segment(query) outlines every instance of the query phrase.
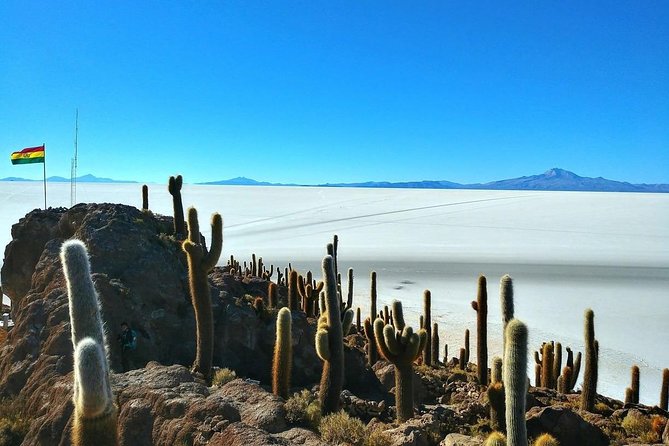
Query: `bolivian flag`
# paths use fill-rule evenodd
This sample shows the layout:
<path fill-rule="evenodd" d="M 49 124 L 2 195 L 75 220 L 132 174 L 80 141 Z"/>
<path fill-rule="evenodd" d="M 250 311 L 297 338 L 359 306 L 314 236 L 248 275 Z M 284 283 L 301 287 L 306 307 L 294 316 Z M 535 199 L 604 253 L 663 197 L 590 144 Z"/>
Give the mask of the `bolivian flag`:
<path fill-rule="evenodd" d="M 42 146 L 26 148 L 22 150 L 11 154 L 11 160 L 12 164 L 45 163 L 45 147 L 43 144 Z"/>

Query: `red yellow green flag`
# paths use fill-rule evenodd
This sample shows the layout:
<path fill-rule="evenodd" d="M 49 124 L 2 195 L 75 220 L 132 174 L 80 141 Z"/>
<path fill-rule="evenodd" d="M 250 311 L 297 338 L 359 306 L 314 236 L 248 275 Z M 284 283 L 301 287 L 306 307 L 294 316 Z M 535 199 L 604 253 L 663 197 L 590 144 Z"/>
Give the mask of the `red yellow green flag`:
<path fill-rule="evenodd" d="M 42 146 L 26 148 L 20 151 L 14 152 L 10 156 L 12 164 L 45 163 L 45 148 L 43 144 Z"/>

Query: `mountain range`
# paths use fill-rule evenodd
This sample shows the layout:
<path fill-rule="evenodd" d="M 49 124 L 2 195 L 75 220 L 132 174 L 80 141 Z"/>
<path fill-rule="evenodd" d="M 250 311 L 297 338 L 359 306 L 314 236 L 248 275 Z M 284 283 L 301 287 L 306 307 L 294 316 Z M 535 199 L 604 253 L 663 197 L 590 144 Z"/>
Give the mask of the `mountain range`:
<path fill-rule="evenodd" d="M 303 185 L 290 183 L 274 183 L 258 181 L 243 177 L 238 177 L 226 180 L 198 183 L 205 185 L 268 186 L 302 186 L 335 187 L 388 188 L 454 189 L 514 190 L 569 191 L 626 192 L 644 192 L 669 193 L 669 184 L 635 184 L 602 178 L 582 177 L 572 172 L 558 168 L 553 168 L 541 174 L 484 183 L 463 184 L 442 180 L 429 180 L 406 182 L 373 181 L 356 183 L 329 183 L 314 185 Z M 100 178 L 89 174 L 77 178 L 77 182 L 114 183 L 137 183 L 134 181 L 119 181 L 107 178 Z M 46 180 L 52 182 L 70 182 L 67 178 L 53 176 Z M 39 181 L 13 177 L 1 178 L 0 181 Z"/>
<path fill-rule="evenodd" d="M 398 182 L 374 181 L 355 183 L 329 183 L 314 185 L 320 187 L 351 187 L 374 188 L 410 188 L 433 189 L 473 189 L 496 190 L 534 190 L 557 191 L 590 191 L 613 192 L 658 192 L 669 193 L 669 184 L 635 184 L 601 178 L 582 177 L 572 172 L 558 168 L 553 168 L 541 174 L 484 183 L 463 184 L 442 180 L 428 180 L 408 182 Z M 217 185 L 272 186 L 299 186 L 294 184 L 259 182 L 255 180 L 243 177 L 239 177 L 231 179 L 199 184 Z"/>

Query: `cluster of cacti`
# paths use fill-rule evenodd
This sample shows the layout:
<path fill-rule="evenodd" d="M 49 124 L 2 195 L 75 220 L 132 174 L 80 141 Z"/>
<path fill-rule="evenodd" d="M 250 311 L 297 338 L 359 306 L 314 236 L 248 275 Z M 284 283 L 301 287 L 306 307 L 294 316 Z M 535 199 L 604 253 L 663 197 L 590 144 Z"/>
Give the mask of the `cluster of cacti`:
<path fill-rule="evenodd" d="M 290 380 L 292 368 L 292 321 L 290 309 L 284 307 L 278 312 L 276 324 L 276 339 L 274 353 L 272 372 L 272 385 L 273 393 L 285 399 L 289 397 Z"/>
<path fill-rule="evenodd" d="M 517 319 L 512 319 L 507 325 L 505 335 L 506 339 L 503 366 L 503 380 L 505 392 L 505 400 L 507 440 L 509 446 L 527 446 L 527 435 L 525 417 L 527 386 L 527 344 L 528 334 L 527 327 Z"/>
<path fill-rule="evenodd" d="M 585 343 L 585 364 L 584 377 L 581 396 L 581 409 L 591 412 L 594 410 L 597 386 L 598 374 L 598 365 L 599 347 L 595 337 L 594 322 L 594 313 L 591 308 L 585 311 L 584 333 Z"/>
<path fill-rule="evenodd" d="M 172 195 L 173 203 L 174 230 L 175 236 L 179 239 L 183 238 L 186 234 L 184 216 L 181 194 L 182 182 L 182 175 L 175 176 L 169 176 L 168 187 L 168 192 Z"/>
<path fill-rule="evenodd" d="M 416 334 L 411 327 L 405 325 L 401 302 L 393 301 L 393 310 L 394 325 L 387 324 L 381 319 L 377 319 L 374 323 L 374 334 L 379 352 L 383 358 L 394 365 L 395 373 L 395 395 L 397 418 L 399 422 L 405 421 L 413 416 L 413 363 L 427 344 L 428 332 L 424 329 L 420 329 Z"/>
<path fill-rule="evenodd" d="M 562 346 L 560 342 L 543 342 L 540 352 L 535 351 L 534 355 L 535 363 L 535 385 L 538 387 L 544 387 L 558 390 L 561 393 L 567 393 L 571 392 L 575 385 L 580 371 L 581 357 L 581 352 L 577 354 L 576 362 L 574 362 L 572 349 L 566 347 L 567 355 L 566 367 L 562 368 Z"/>
<path fill-rule="evenodd" d="M 232 275 L 240 278 L 243 282 L 248 283 L 250 282 L 251 278 L 256 277 L 261 278 L 265 280 L 270 281 L 274 273 L 275 265 L 271 265 L 269 270 L 264 266 L 262 257 L 257 257 L 253 252 L 250 264 L 245 261 L 241 264 L 231 255 L 227 263 L 228 272 Z"/>
<path fill-rule="evenodd" d="M 496 356 L 493 360 L 493 364 L 491 372 L 491 382 L 487 390 L 487 394 L 490 407 L 490 416 L 491 428 L 495 431 L 505 431 L 505 391 L 502 379 L 502 359 Z"/>
<path fill-rule="evenodd" d="M 625 404 L 639 404 L 639 398 L 640 370 L 637 365 L 633 365 L 631 369 L 631 386 L 625 389 L 625 398 L 624 400 Z"/>
<path fill-rule="evenodd" d="M 142 187 L 142 210 L 148 210 L 149 208 L 148 189 L 148 187 L 145 183 Z"/>
<path fill-rule="evenodd" d="M 487 339 L 487 282 L 485 276 L 480 275 L 478 279 L 477 300 L 471 303 L 472 307 L 477 313 L 477 377 L 480 385 L 487 386 L 488 382 L 488 371 L 487 364 L 488 360 Z"/>
<path fill-rule="evenodd" d="M 64 243 L 61 249 L 61 260 L 67 283 L 73 350 L 74 348 L 74 393 L 73 397 L 74 409 L 72 429 L 72 445 L 77 446 L 104 446 L 117 444 L 117 409 L 114 404 L 110 382 L 107 349 L 97 294 L 91 278 L 87 251 L 83 243 L 77 240 L 71 240 Z"/>
<path fill-rule="evenodd" d="M 340 394 L 342 389 L 344 376 L 344 361 L 343 334 L 349 330 L 353 319 L 353 312 L 349 309 L 344 314 L 342 323 L 340 308 L 340 299 L 337 292 L 337 287 L 333 257 L 328 255 L 324 259 L 322 264 L 324 283 L 324 292 L 320 301 L 321 311 L 315 341 L 317 354 L 324 363 L 320 384 L 319 397 L 322 416 L 339 411 L 340 405 Z"/>
<path fill-rule="evenodd" d="M 188 239 L 183 242 L 182 248 L 187 256 L 191 299 L 195 313 L 196 323 L 196 358 L 192 368 L 193 372 L 202 374 L 206 381 L 210 383 L 211 377 L 213 354 L 213 318 L 211 296 L 208 280 L 208 274 L 216 264 L 222 251 L 222 217 L 217 213 L 213 214 L 211 222 L 212 233 L 211 248 L 207 250 L 200 235 L 197 211 L 191 207 L 188 211 Z"/>
<path fill-rule="evenodd" d="M 309 318 L 317 315 L 318 306 L 316 305 L 318 297 L 324 286 L 324 282 L 321 281 L 317 283 L 312 280 L 310 270 L 305 278 L 298 274 L 296 282 L 298 293 L 302 303 L 302 309 Z M 293 271 L 289 275 L 292 281 Z M 289 294 L 290 296 L 290 289 Z"/>

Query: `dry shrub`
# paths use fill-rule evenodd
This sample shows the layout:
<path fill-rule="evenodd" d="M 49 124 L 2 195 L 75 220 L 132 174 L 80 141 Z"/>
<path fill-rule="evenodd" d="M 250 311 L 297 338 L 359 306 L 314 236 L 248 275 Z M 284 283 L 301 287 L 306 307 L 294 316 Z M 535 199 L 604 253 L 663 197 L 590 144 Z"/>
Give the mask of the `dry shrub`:
<path fill-rule="evenodd" d="M 24 438 L 28 431 L 31 420 L 25 414 L 23 409 L 24 401 L 18 397 L 14 399 L 4 399 L 0 401 L 0 446 L 18 446 L 22 443 Z"/>
<path fill-rule="evenodd" d="M 308 390 L 304 389 L 299 393 L 294 393 L 286 402 L 284 406 L 286 413 L 286 419 L 289 423 L 309 426 L 317 430 L 320 422 L 321 416 L 319 403 L 315 395 Z"/>
<path fill-rule="evenodd" d="M 364 446 L 388 446 L 392 445 L 392 439 L 390 435 L 383 430 L 383 426 L 377 425 L 376 427 L 367 432 L 367 436 L 364 442 Z"/>
<path fill-rule="evenodd" d="M 657 437 L 653 429 L 650 419 L 639 412 L 634 410 L 629 412 L 622 422 L 621 425 L 630 436 L 637 437 L 643 441 L 652 442 Z"/>
<path fill-rule="evenodd" d="M 229 382 L 230 382 L 237 378 L 236 374 L 234 371 L 227 368 L 223 368 L 216 371 L 212 380 L 212 385 L 214 386 L 221 387 Z"/>
<path fill-rule="evenodd" d="M 363 446 L 364 444 L 366 433 L 365 425 L 359 419 L 351 417 L 343 411 L 322 417 L 319 429 L 321 434 L 321 438 L 326 442 L 338 445 L 359 446 Z"/>

